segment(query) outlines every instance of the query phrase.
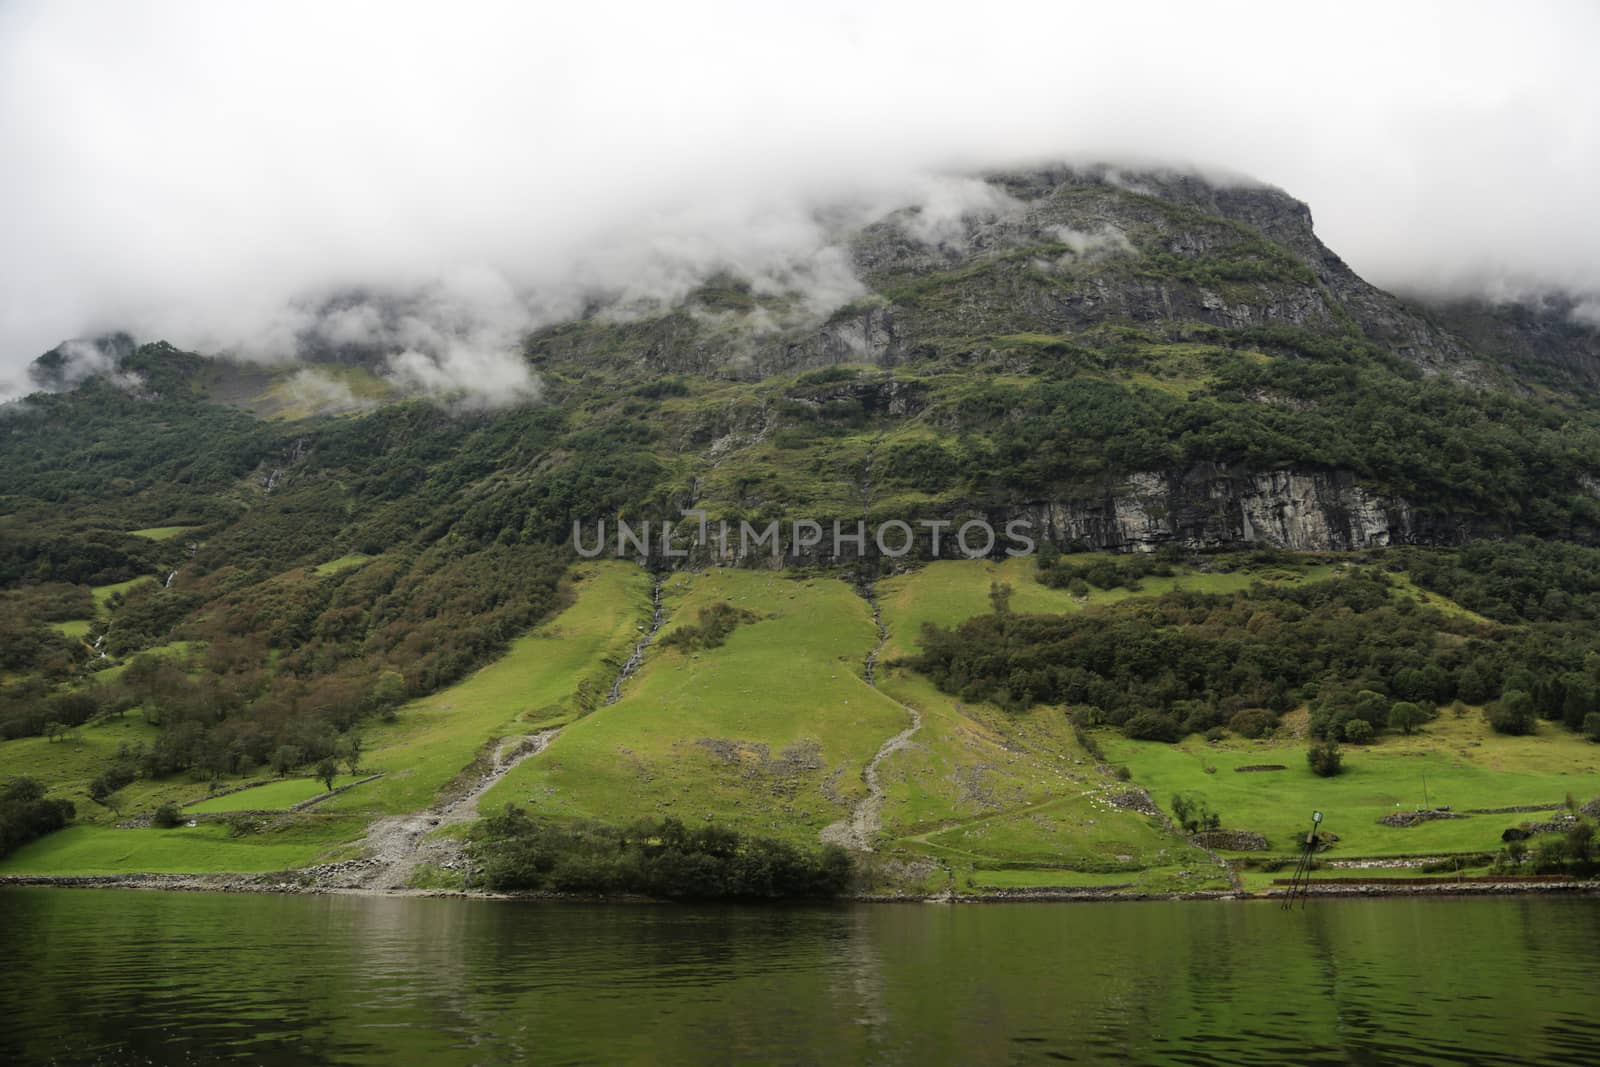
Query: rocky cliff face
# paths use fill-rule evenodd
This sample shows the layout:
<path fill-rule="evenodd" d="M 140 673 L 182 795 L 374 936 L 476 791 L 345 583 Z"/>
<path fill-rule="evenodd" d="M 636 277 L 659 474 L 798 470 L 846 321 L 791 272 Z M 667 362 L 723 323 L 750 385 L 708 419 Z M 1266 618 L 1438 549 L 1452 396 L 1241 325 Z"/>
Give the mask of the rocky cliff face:
<path fill-rule="evenodd" d="M 1324 471 L 1239 471 L 1204 463 L 1186 471 L 1136 473 L 1093 494 L 1032 504 L 1015 510 L 1058 546 L 1080 545 L 1099 550 L 1147 552 L 1168 544 L 1194 550 L 1263 546 L 1297 550 L 1352 550 L 1412 542 L 1420 537 L 1431 540 L 1446 532 L 1427 525 L 1419 529 L 1406 502 L 1377 497 L 1345 473 Z"/>
<path fill-rule="evenodd" d="M 1140 472 L 1058 498 L 982 510 L 948 509 L 917 516 L 855 515 L 836 517 L 848 537 L 863 520 L 869 537 L 864 554 L 848 539 L 836 556 L 832 550 L 831 518 L 817 516 L 827 531 L 820 545 L 794 550 L 790 542 L 788 519 L 782 524 L 783 564 L 824 565 L 880 555 L 871 542 L 872 530 L 894 517 L 915 526 L 912 558 L 934 558 L 929 537 L 919 520 L 944 519 L 940 558 L 960 558 L 953 532 L 965 521 L 982 518 L 999 536 L 988 555 L 1002 559 L 1011 543 L 1003 534 L 1009 523 L 1026 521 L 1023 531 L 1034 540 L 1067 549 L 1138 553 L 1171 546 L 1193 551 L 1266 547 L 1299 551 L 1349 551 L 1405 544 L 1458 544 L 1483 531 L 1467 520 L 1416 513 L 1406 501 L 1377 496 L 1346 472 L 1318 470 L 1248 471 L 1202 463 L 1187 470 Z M 692 547 L 690 526 L 683 526 L 674 540 L 690 562 L 775 566 L 770 545 L 741 548 L 736 527 L 725 546 Z M 885 535 L 898 548 L 902 533 Z M 979 545 L 983 537 L 975 530 L 971 544 Z"/>
<path fill-rule="evenodd" d="M 1600 294 L 1546 293 L 1511 302 L 1493 303 L 1481 300 L 1460 300 L 1441 303 L 1429 309 L 1445 327 L 1480 351 L 1496 356 L 1513 373 L 1507 384 L 1525 390 L 1532 384 L 1590 391 L 1600 386 Z"/>

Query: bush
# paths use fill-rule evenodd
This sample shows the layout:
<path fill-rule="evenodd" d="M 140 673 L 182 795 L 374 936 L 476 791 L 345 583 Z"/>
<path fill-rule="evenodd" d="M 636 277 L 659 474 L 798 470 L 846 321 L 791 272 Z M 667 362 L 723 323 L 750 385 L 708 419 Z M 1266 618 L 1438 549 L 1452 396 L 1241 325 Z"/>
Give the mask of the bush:
<path fill-rule="evenodd" d="M 1277 725 L 1277 717 L 1270 709 L 1260 708 L 1251 708 L 1239 711 L 1228 721 L 1228 726 L 1234 733 L 1249 739 L 1257 739 L 1268 735 Z"/>
<path fill-rule="evenodd" d="M 155 826 L 165 828 L 172 828 L 180 825 L 183 820 L 182 814 L 176 804 L 169 801 L 160 805 L 153 814 L 152 821 Z"/>
<path fill-rule="evenodd" d="M 104 804 L 110 795 L 132 782 L 137 776 L 137 769 L 131 762 L 120 761 L 115 763 L 91 782 L 88 790 L 91 798 L 97 803 Z"/>
<path fill-rule="evenodd" d="M 1333 777 L 1342 772 L 1342 754 L 1337 743 L 1331 740 L 1313 743 L 1307 751 L 1308 763 L 1315 774 L 1322 777 Z"/>
<path fill-rule="evenodd" d="M 1420 706 L 1413 702 L 1401 701 L 1393 704 L 1388 715 L 1388 726 L 1408 735 L 1427 721 L 1428 715 Z"/>
<path fill-rule="evenodd" d="M 691 829 L 676 819 L 642 823 L 623 829 L 594 824 L 554 824 L 531 820 L 522 809 L 513 806 L 485 820 L 473 849 L 489 888 L 596 893 L 633 893 L 680 899 L 831 897 L 849 889 L 854 869 L 848 853 L 834 845 L 810 853 L 783 842 L 745 835 L 713 825 Z"/>
<path fill-rule="evenodd" d="M 1568 857 L 1575 863 L 1581 865 L 1588 865 L 1594 859 L 1594 840 L 1595 826 L 1586 819 L 1581 818 L 1565 833 L 1565 844 Z"/>
<path fill-rule="evenodd" d="M 1371 725 L 1362 719 L 1351 719 L 1344 724 L 1343 730 L 1344 740 L 1353 744 L 1368 744 L 1375 738 L 1375 731 Z"/>
<path fill-rule="evenodd" d="M 1585 737 L 1594 742 L 1600 742 L 1600 713 L 1591 713 L 1585 716 L 1583 723 L 1583 733 Z"/>
<path fill-rule="evenodd" d="M 1537 725 L 1533 700 L 1526 692 L 1518 690 L 1507 690 L 1485 713 L 1489 723 L 1496 732 L 1516 736 L 1530 735 L 1536 731 Z"/>
<path fill-rule="evenodd" d="M 1216 830 L 1220 825 L 1220 816 L 1211 810 L 1202 796 L 1179 793 L 1172 796 L 1171 807 L 1174 815 L 1179 824 L 1188 833 L 1193 834 L 1203 830 Z"/>
<path fill-rule="evenodd" d="M 1552 838 L 1543 841 L 1539 844 L 1533 858 L 1534 869 L 1540 873 L 1557 873 L 1565 868 L 1568 858 L 1567 846 L 1565 840 L 1558 838 Z"/>
<path fill-rule="evenodd" d="M 65 826 L 75 815 L 74 806 L 67 800 L 45 800 L 43 784 L 33 778 L 22 777 L 9 780 L 0 786 L 0 857 L 26 842 Z"/>
<path fill-rule="evenodd" d="M 1185 735 L 1180 724 L 1172 717 L 1153 711 L 1144 711 L 1134 715 L 1122 727 L 1124 735 L 1131 739 L 1173 742 Z"/>
<path fill-rule="evenodd" d="M 1107 758 L 1103 750 L 1094 737 L 1082 726 L 1075 723 L 1073 729 L 1075 738 L 1082 748 L 1099 763 L 1107 763 Z"/>
<path fill-rule="evenodd" d="M 1388 715 L 1389 703 L 1382 694 L 1372 690 L 1362 690 L 1357 692 L 1349 708 L 1354 717 L 1366 722 L 1375 729 L 1383 725 Z"/>
<path fill-rule="evenodd" d="M 700 610 L 697 623 L 683 625 L 670 633 L 659 642 L 661 647 L 680 647 L 687 651 L 699 651 L 720 647 L 740 624 L 756 621 L 757 617 L 754 613 L 736 608 L 725 602 L 717 602 Z"/>

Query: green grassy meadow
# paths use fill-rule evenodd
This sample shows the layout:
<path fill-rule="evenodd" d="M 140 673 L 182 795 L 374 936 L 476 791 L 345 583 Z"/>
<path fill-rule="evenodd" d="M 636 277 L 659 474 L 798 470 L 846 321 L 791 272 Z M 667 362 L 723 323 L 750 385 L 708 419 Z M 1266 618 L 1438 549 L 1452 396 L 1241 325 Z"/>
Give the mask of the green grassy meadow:
<path fill-rule="evenodd" d="M 1255 566 L 1238 566 L 1231 570 L 1201 571 L 1191 566 L 1177 565 L 1172 576 L 1145 576 L 1136 588 L 1090 589 L 1086 597 L 1074 597 L 1064 589 L 1051 588 L 1037 581 L 1037 560 L 1033 557 L 1016 557 L 1003 561 L 939 561 L 878 582 L 877 594 L 890 634 L 884 653 L 886 660 L 917 653 L 917 636 L 925 622 L 947 627 L 990 610 L 991 583 L 1006 583 L 1012 587 L 1010 610 L 1017 614 L 1057 614 L 1139 598 L 1152 598 L 1177 590 L 1215 594 L 1243 592 L 1256 582 L 1275 584 L 1322 581 L 1336 574 L 1342 564 L 1326 562 L 1329 553 L 1307 554 L 1305 561 Z M 1117 557 L 1102 553 L 1085 553 L 1064 557 L 1079 565 Z"/>
<path fill-rule="evenodd" d="M 323 781 L 312 778 L 291 778 L 268 783 L 190 804 L 183 809 L 186 814 L 204 814 L 254 810 L 259 811 L 285 810 L 328 791 Z M 334 788 L 343 788 L 365 777 L 343 774 L 334 778 Z"/>
<path fill-rule="evenodd" d="M 315 864 L 332 850 L 361 836 L 362 821 L 307 816 L 286 820 L 286 825 L 235 838 L 226 823 L 211 822 L 173 828 L 122 829 L 101 825 L 74 825 L 25 845 L 0 861 L 0 875 L 97 875 L 127 873 L 251 873 L 283 870 Z"/>
<path fill-rule="evenodd" d="M 97 608 L 102 613 L 107 610 L 107 604 L 111 597 L 118 593 L 123 593 L 140 583 L 156 581 L 152 576 L 142 576 L 121 582 L 100 586 L 92 587 L 91 591 Z"/>
<path fill-rule="evenodd" d="M 374 557 L 361 553 L 351 553 L 323 563 L 313 568 L 313 572 L 319 576 L 324 576 L 366 563 Z"/>
<path fill-rule="evenodd" d="M 191 525 L 171 525 L 147 528 L 129 531 L 131 535 L 155 541 L 163 541 L 172 539 L 184 533 L 199 528 Z"/>
<path fill-rule="evenodd" d="M 869 606 L 846 583 L 831 577 L 792 577 L 767 571 L 717 570 L 670 577 L 663 594 L 670 617 L 660 637 L 696 620 L 701 608 L 720 601 L 754 613 L 758 620 L 741 624 L 720 648 L 692 652 L 656 644 L 616 705 L 599 708 L 568 726 L 544 754 L 518 768 L 485 796 L 485 809 L 511 802 L 528 805 L 535 814 L 620 821 L 668 815 L 699 823 L 711 817 L 742 830 L 814 843 L 821 828 L 842 817 L 866 790 L 861 773 L 881 743 L 908 724 L 906 711 L 862 680 L 864 660 L 877 641 Z"/>
<path fill-rule="evenodd" d="M 1409 737 L 1385 734 L 1377 745 L 1344 746 L 1344 771 L 1334 778 L 1318 778 L 1307 766 L 1303 739 L 1252 741 L 1232 737 L 1212 744 L 1193 736 L 1176 745 L 1130 741 L 1108 731 L 1100 739 L 1109 757 L 1130 767 L 1134 780 L 1148 788 L 1157 802 L 1169 810 L 1174 792 L 1202 795 L 1227 828 L 1264 833 L 1274 853 L 1294 853 L 1315 809 L 1325 812 L 1324 828 L 1340 837 L 1329 858 L 1416 856 L 1499 849 L 1503 829 L 1539 816 L 1524 814 L 1475 815 L 1462 819 L 1436 820 L 1405 828 L 1385 826 L 1376 820 L 1391 813 L 1424 807 L 1424 777 L 1428 803 L 1460 811 L 1563 802 L 1569 794 L 1582 802 L 1600 794 L 1600 747 L 1543 722 L 1535 737 L 1496 736 L 1474 708 L 1459 718 L 1447 710 L 1424 730 Z M 1237 772 L 1236 766 L 1283 764 L 1282 771 Z"/>

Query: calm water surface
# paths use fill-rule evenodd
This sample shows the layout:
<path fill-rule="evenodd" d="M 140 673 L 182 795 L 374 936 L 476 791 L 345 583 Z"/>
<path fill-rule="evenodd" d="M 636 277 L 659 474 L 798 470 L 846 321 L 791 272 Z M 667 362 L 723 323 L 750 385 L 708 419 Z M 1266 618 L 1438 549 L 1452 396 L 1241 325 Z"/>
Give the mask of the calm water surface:
<path fill-rule="evenodd" d="M 762 1063 L 994 1064 L 1039 1062 L 1576 1064 L 1600 1061 L 1600 899 L 1314 901 L 1292 914 L 1260 902 L 949 906 L 885 905 L 763 909 L 598 906 L 392 898 L 249 896 L 80 890 L 0 890 L 0 1063 L 201 1063 L 227 1060 L 263 1064 Z"/>

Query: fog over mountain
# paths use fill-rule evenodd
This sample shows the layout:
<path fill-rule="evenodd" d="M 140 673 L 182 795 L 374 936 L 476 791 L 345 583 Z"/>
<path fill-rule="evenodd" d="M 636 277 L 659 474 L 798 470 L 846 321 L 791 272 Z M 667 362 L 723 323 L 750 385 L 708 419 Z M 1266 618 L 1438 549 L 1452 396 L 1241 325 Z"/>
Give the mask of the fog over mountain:
<path fill-rule="evenodd" d="M 535 396 L 539 385 L 511 351 L 522 332 L 605 305 L 619 314 L 675 298 L 715 271 L 804 296 L 801 307 L 822 315 L 859 291 L 848 260 L 830 239 L 840 228 L 911 203 L 934 241 L 942 221 L 997 207 L 994 190 L 962 175 L 1042 159 L 1181 166 L 1275 183 L 1313 206 L 1322 238 L 1377 285 L 1428 294 L 1509 297 L 1550 289 L 1600 293 L 1600 213 L 1590 193 L 1600 166 L 1600 91 L 1589 66 L 1600 10 L 1585 4 L 1352 4 L 1301 11 L 1248 3 L 1201 11 L 1173 2 L 1090 9 L 1050 3 L 928 4 L 631 4 L 583 8 L 536 5 L 10 3 L 0 10 L 0 233 L 0 382 L 60 340 L 117 328 L 197 349 L 271 360 L 311 343 L 380 345 L 392 378 L 422 392 L 465 387 L 504 398 Z M 1600 304 L 1579 301 L 1573 314 L 1600 320 Z"/>

